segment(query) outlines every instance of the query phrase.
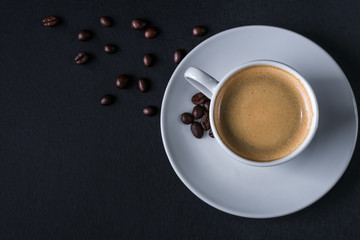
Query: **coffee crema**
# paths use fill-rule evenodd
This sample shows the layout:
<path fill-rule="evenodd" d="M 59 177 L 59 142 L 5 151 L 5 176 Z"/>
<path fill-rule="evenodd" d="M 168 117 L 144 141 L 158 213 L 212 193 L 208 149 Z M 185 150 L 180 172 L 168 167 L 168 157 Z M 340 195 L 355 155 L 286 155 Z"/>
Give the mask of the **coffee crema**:
<path fill-rule="evenodd" d="M 220 138 L 227 147 L 236 154 L 246 159 L 255 161 L 264 162 L 276 160 L 285 157 L 293 152 L 303 143 L 309 132 L 313 115 L 310 98 L 300 80 L 288 72 L 276 67 L 265 65 L 258 65 L 249 67 L 239 71 L 231 76 L 225 83 L 220 90 L 215 100 L 214 107 L 214 121 L 215 127 Z"/>

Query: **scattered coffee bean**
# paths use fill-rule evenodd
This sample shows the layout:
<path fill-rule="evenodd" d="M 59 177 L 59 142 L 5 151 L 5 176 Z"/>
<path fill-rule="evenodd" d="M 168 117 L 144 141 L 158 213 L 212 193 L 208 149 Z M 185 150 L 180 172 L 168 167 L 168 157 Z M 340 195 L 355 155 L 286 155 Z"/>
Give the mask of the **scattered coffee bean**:
<path fill-rule="evenodd" d="M 90 39 L 91 35 L 90 31 L 83 29 L 85 30 L 81 30 L 78 34 L 78 40 L 83 41 L 88 41 L 86 40 Z"/>
<path fill-rule="evenodd" d="M 206 34 L 207 30 L 205 27 L 201 26 L 195 26 L 192 31 L 192 34 L 195 36 L 204 36 L 202 35 Z"/>
<path fill-rule="evenodd" d="M 85 52 L 81 52 L 79 53 L 75 56 L 75 60 L 76 64 L 84 64 L 88 61 L 89 57 Z"/>
<path fill-rule="evenodd" d="M 195 122 L 191 124 L 191 131 L 196 138 L 202 138 L 204 130 L 203 129 L 200 124 L 201 123 Z"/>
<path fill-rule="evenodd" d="M 204 107 L 206 111 L 209 111 L 210 105 L 210 100 L 206 100 L 204 104 Z"/>
<path fill-rule="evenodd" d="M 112 22 L 110 18 L 105 16 L 104 16 L 100 18 L 100 22 L 102 26 L 106 27 L 110 27 L 112 24 Z"/>
<path fill-rule="evenodd" d="M 154 38 L 157 34 L 157 30 L 155 28 L 151 27 L 146 29 L 144 34 L 145 36 L 145 38 L 149 39 Z"/>
<path fill-rule="evenodd" d="M 126 74 L 123 74 L 119 75 L 116 79 L 116 87 L 122 89 L 127 87 L 129 82 L 129 76 L 125 75 Z"/>
<path fill-rule="evenodd" d="M 43 21 L 43 25 L 47 27 L 51 27 L 55 25 L 59 22 L 59 19 L 55 16 L 48 16 L 44 18 Z"/>
<path fill-rule="evenodd" d="M 194 120 L 194 118 L 192 114 L 186 112 L 182 114 L 181 117 L 181 121 L 185 124 L 189 124 L 193 122 Z"/>
<path fill-rule="evenodd" d="M 145 92 L 148 90 L 150 83 L 149 85 L 149 80 L 145 78 L 140 78 L 138 82 L 138 87 L 141 92 Z"/>
<path fill-rule="evenodd" d="M 105 106 L 107 106 L 113 103 L 114 101 L 114 96 L 110 95 L 105 95 L 101 100 L 101 104 Z"/>
<path fill-rule="evenodd" d="M 175 64 L 179 64 L 184 57 L 185 57 L 186 53 L 184 50 L 180 49 L 179 49 L 175 51 L 174 56 L 174 62 Z"/>
<path fill-rule="evenodd" d="M 191 100 L 193 104 L 198 105 L 204 103 L 207 99 L 207 98 L 203 93 L 199 92 L 200 93 L 197 93 L 193 96 Z"/>
<path fill-rule="evenodd" d="M 154 61 L 154 56 L 151 54 L 145 54 L 143 58 L 143 60 L 144 66 L 148 67 L 152 65 Z"/>
<path fill-rule="evenodd" d="M 147 24 L 144 20 L 138 19 L 134 19 L 133 21 L 132 19 L 131 25 L 132 29 L 137 30 L 141 30 L 145 28 Z"/>
<path fill-rule="evenodd" d="M 111 54 L 116 52 L 117 48 L 115 45 L 110 44 L 106 44 L 105 46 L 104 44 L 104 50 L 107 54 Z"/>
<path fill-rule="evenodd" d="M 198 119 L 202 117 L 204 113 L 204 108 L 202 106 L 198 105 L 194 106 L 192 113 L 192 114 L 196 120 L 197 119 Z"/>
<path fill-rule="evenodd" d="M 143 114 L 147 116 L 154 116 L 156 113 L 156 108 L 152 106 L 147 106 L 143 108 Z"/>
<path fill-rule="evenodd" d="M 214 135 L 212 129 L 210 129 L 209 132 L 209 136 L 212 138 L 214 138 Z"/>
<path fill-rule="evenodd" d="M 205 111 L 201 119 L 201 125 L 204 130 L 209 130 L 210 128 L 210 126 L 209 113 Z"/>

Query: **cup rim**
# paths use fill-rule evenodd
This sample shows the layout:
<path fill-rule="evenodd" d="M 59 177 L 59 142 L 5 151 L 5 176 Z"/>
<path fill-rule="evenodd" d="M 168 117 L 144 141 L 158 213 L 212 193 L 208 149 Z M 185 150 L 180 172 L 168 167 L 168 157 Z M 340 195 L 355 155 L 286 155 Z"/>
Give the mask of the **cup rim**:
<path fill-rule="evenodd" d="M 215 89 L 212 95 L 209 114 L 210 122 L 214 136 L 217 141 L 227 153 L 231 155 L 234 159 L 245 164 L 253 166 L 257 166 L 266 167 L 278 165 L 286 162 L 294 158 L 304 150 L 309 144 L 313 138 L 318 127 L 319 115 L 318 103 L 314 92 L 310 85 L 304 77 L 296 70 L 288 65 L 278 61 L 263 59 L 258 59 L 260 60 L 255 60 L 242 64 L 230 71 L 223 77 L 221 79 Z M 222 140 L 218 134 L 214 123 L 213 116 L 213 111 L 215 100 L 217 96 L 219 91 L 227 80 L 235 73 L 249 67 L 259 65 L 266 65 L 270 66 L 277 67 L 286 71 L 295 76 L 301 83 L 304 87 L 309 96 L 312 107 L 313 115 L 311 124 L 310 129 L 305 139 L 297 149 L 288 155 L 282 158 L 266 162 L 262 162 L 250 160 L 245 158 L 238 155 L 232 151 L 224 144 Z"/>

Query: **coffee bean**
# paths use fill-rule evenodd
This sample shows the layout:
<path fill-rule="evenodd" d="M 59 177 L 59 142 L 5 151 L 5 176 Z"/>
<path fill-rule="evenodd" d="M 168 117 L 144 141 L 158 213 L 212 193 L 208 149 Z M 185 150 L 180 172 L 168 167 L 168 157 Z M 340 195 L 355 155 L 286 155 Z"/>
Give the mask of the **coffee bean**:
<path fill-rule="evenodd" d="M 192 114 L 186 112 L 182 114 L 181 117 L 181 121 L 185 124 L 189 124 L 193 122 L 194 120 L 194 118 Z"/>
<path fill-rule="evenodd" d="M 191 130 L 193 134 L 196 138 L 202 138 L 204 130 L 203 129 L 199 123 L 197 122 L 195 122 L 191 124 Z"/>
<path fill-rule="evenodd" d="M 101 104 L 105 106 L 107 106 L 113 103 L 115 98 L 113 97 L 115 96 L 109 95 L 105 95 L 101 100 Z"/>
<path fill-rule="evenodd" d="M 210 126 L 209 113 L 205 111 L 201 119 L 201 125 L 204 130 L 209 130 L 210 128 Z"/>
<path fill-rule="evenodd" d="M 145 54 L 143 58 L 143 60 L 144 66 L 148 67 L 152 65 L 154 61 L 154 56 L 151 54 Z"/>
<path fill-rule="evenodd" d="M 102 26 L 106 27 L 110 27 L 112 24 L 112 22 L 110 18 L 105 16 L 104 16 L 100 18 L 100 22 Z"/>
<path fill-rule="evenodd" d="M 125 75 L 126 74 L 123 74 L 119 75 L 116 79 L 116 87 L 122 89 L 127 87 L 129 82 L 129 76 Z"/>
<path fill-rule="evenodd" d="M 147 116 L 154 116 L 156 113 L 156 108 L 152 106 L 147 106 L 143 108 L 143 114 Z"/>
<path fill-rule="evenodd" d="M 157 30 L 155 28 L 151 27 L 146 29 L 144 34 L 145 38 L 149 39 L 154 38 L 157 34 Z"/>
<path fill-rule="evenodd" d="M 201 26 L 195 26 L 192 31 L 193 35 L 196 36 L 204 36 L 202 35 L 206 34 L 207 30 L 205 27 Z"/>
<path fill-rule="evenodd" d="M 107 44 L 105 45 L 104 46 L 104 50 L 107 54 L 111 54 L 116 52 L 117 48 L 115 45 L 111 44 Z"/>
<path fill-rule="evenodd" d="M 132 29 L 137 30 L 141 30 L 145 28 L 147 24 L 144 20 L 138 19 L 134 19 L 133 21 L 132 19 L 131 25 Z"/>
<path fill-rule="evenodd" d="M 179 64 L 184 57 L 185 57 L 186 53 L 184 50 L 180 49 L 179 49 L 175 51 L 174 56 L 174 62 L 175 64 Z"/>
<path fill-rule="evenodd" d="M 203 93 L 199 92 L 200 93 L 196 93 L 191 99 L 192 103 L 196 105 L 198 105 L 204 103 L 207 99 L 207 98 Z"/>
<path fill-rule="evenodd" d="M 88 61 L 89 57 L 85 52 L 81 52 L 79 53 L 75 56 L 75 60 L 76 64 L 84 64 Z"/>
<path fill-rule="evenodd" d="M 48 16 L 44 18 L 43 21 L 43 25 L 47 27 L 51 27 L 55 25 L 59 22 L 59 18 L 58 18 L 55 16 Z"/>
<path fill-rule="evenodd" d="M 211 101 L 210 103 L 210 100 L 206 100 L 204 104 L 204 107 L 206 111 L 209 111 Z"/>
<path fill-rule="evenodd" d="M 214 138 L 214 135 L 212 129 L 209 129 L 209 136 L 212 138 Z"/>
<path fill-rule="evenodd" d="M 197 119 L 198 119 L 202 117 L 204 113 L 204 108 L 202 106 L 198 105 L 194 106 L 192 113 L 192 114 L 196 120 Z"/>
<path fill-rule="evenodd" d="M 140 78 L 138 82 L 138 87 L 141 92 L 145 92 L 148 91 L 149 86 L 150 84 L 149 85 L 149 80 L 145 78 Z"/>
<path fill-rule="evenodd" d="M 90 31 L 83 29 L 85 30 L 81 30 L 78 34 L 78 40 L 83 41 L 88 41 L 86 40 L 90 39 L 91 35 Z"/>

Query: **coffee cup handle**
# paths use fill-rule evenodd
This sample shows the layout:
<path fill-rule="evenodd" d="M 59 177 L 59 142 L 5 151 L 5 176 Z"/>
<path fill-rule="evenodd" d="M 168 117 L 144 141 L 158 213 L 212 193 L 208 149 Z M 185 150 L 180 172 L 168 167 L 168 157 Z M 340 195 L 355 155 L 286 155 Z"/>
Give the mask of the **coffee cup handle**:
<path fill-rule="evenodd" d="M 210 76 L 210 75 L 199 69 L 194 67 L 190 67 L 185 71 L 184 75 L 185 79 L 201 92 L 205 95 L 210 99 L 211 99 L 216 87 L 218 83 L 218 81 L 214 78 Z"/>

